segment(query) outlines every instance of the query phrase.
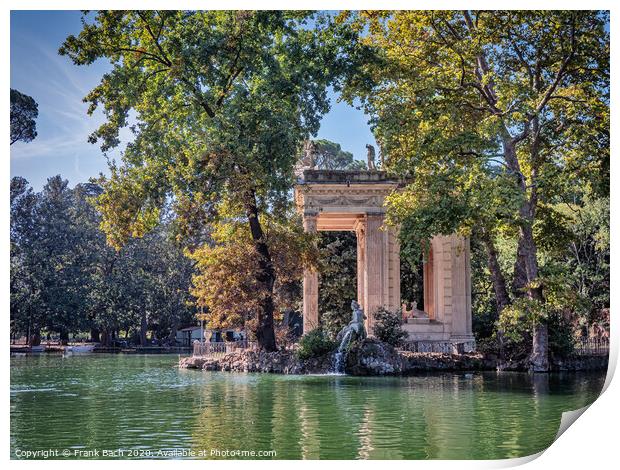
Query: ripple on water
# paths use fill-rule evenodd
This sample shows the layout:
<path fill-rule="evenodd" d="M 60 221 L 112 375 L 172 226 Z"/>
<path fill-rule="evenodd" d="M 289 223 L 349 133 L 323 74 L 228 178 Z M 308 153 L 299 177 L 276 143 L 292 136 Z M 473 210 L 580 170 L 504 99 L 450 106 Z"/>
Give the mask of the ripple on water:
<path fill-rule="evenodd" d="M 275 449 L 279 458 L 504 458 L 531 454 L 544 448 L 554 438 L 562 411 L 584 407 L 597 396 L 604 381 L 603 374 L 551 376 L 534 380 L 526 374 L 440 374 L 398 378 L 362 378 L 334 375 L 288 376 L 189 371 L 176 368 L 178 356 L 95 355 L 62 359 L 44 356 L 11 359 L 11 448 L 118 448 L 151 450 L 189 448 L 196 450 L 214 448 Z"/>

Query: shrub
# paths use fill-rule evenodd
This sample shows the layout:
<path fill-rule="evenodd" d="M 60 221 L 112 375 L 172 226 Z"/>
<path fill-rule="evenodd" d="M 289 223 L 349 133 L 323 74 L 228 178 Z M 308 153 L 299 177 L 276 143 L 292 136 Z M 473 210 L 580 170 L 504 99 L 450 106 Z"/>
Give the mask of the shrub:
<path fill-rule="evenodd" d="M 569 356 L 574 351 L 574 334 L 572 326 L 568 320 L 564 316 L 557 312 L 553 312 L 548 318 L 549 346 L 549 352 L 554 355 L 565 357 Z"/>
<path fill-rule="evenodd" d="M 337 345 L 334 341 L 330 340 L 326 333 L 321 329 L 315 329 L 304 335 L 299 342 L 299 346 L 296 352 L 297 358 L 301 360 L 305 360 L 324 355 L 335 349 Z"/>
<path fill-rule="evenodd" d="M 390 311 L 383 308 L 379 308 L 374 315 L 374 334 L 379 340 L 394 346 L 399 346 L 407 336 L 407 332 L 402 329 L 401 322 L 401 311 Z"/>

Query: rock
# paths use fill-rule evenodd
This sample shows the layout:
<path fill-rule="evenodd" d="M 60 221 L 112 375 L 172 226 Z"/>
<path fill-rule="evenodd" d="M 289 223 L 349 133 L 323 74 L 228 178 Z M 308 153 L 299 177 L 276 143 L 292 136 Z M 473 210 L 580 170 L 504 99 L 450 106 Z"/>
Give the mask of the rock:
<path fill-rule="evenodd" d="M 194 357 L 182 358 L 178 367 L 184 368 L 201 369 L 207 371 L 252 372 L 290 374 L 326 373 L 330 371 L 332 362 L 330 354 L 319 358 L 313 358 L 306 361 L 300 361 L 296 358 L 294 350 L 280 350 L 275 352 L 255 351 L 242 351 L 229 353 L 221 356 L 204 358 Z"/>
<path fill-rule="evenodd" d="M 363 376 L 370 375 L 387 375 L 400 374 L 403 370 L 403 356 L 393 347 L 374 338 L 368 338 L 353 344 L 348 353 L 345 366 L 345 372 L 351 375 Z"/>
<path fill-rule="evenodd" d="M 608 355 L 585 355 L 583 356 L 574 356 L 565 358 L 557 357 L 551 357 L 550 369 L 553 371 L 572 371 L 595 370 L 608 370 Z"/>
<path fill-rule="evenodd" d="M 203 365 L 207 358 L 189 356 L 191 357 L 185 357 L 180 359 L 179 364 L 179 368 L 194 369 L 203 369 Z"/>

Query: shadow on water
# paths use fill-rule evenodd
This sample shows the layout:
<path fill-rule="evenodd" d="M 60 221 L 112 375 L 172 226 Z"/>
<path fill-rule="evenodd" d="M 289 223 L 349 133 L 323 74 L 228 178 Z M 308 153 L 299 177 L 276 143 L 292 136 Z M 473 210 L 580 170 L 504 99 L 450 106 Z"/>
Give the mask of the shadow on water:
<path fill-rule="evenodd" d="M 598 396 L 604 382 L 604 374 L 566 374 L 532 375 L 508 372 L 428 374 L 404 377 L 289 376 L 188 371 L 176 369 L 177 356 L 92 356 L 64 358 L 44 356 L 11 359 L 11 438 L 12 456 L 15 449 L 63 448 L 172 450 L 181 449 L 206 450 L 209 457 L 212 450 L 276 450 L 277 458 L 402 459 L 484 459 L 518 457 L 535 453 L 547 447 L 556 435 L 562 412 L 586 406 Z"/>

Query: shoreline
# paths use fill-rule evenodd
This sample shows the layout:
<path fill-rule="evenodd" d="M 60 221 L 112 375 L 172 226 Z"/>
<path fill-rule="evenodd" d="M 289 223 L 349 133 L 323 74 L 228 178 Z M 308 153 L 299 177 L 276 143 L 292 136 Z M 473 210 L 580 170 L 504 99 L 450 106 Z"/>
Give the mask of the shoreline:
<path fill-rule="evenodd" d="M 488 371 L 500 371 L 529 372 L 529 363 L 525 360 L 499 364 L 496 357 L 476 352 L 459 354 L 398 351 L 389 346 L 375 342 L 367 342 L 350 351 L 347 357 L 344 372 L 352 376 L 403 376 L 423 372 L 443 372 L 454 371 L 465 372 Z M 304 375 L 334 373 L 334 353 L 306 360 L 299 360 L 291 349 L 268 353 L 263 351 L 240 351 L 212 357 L 189 356 L 180 359 L 178 368 L 206 371 L 241 372 L 249 372 Z M 608 367 L 608 355 L 603 356 L 579 356 L 564 358 L 550 358 L 550 372 L 579 371 L 606 371 Z"/>

